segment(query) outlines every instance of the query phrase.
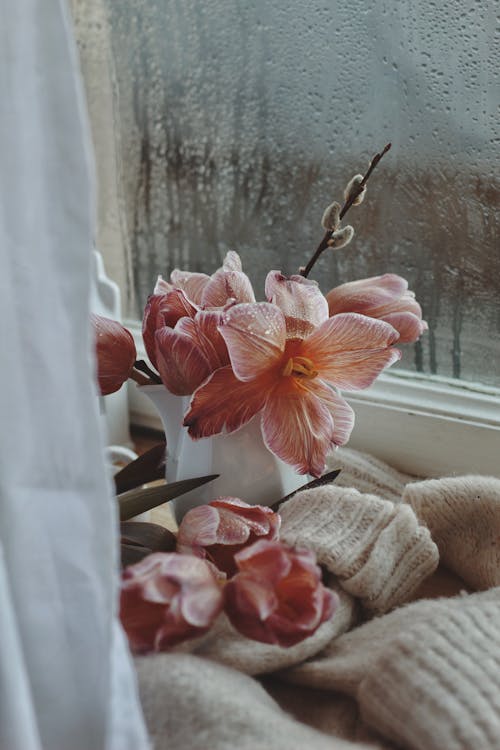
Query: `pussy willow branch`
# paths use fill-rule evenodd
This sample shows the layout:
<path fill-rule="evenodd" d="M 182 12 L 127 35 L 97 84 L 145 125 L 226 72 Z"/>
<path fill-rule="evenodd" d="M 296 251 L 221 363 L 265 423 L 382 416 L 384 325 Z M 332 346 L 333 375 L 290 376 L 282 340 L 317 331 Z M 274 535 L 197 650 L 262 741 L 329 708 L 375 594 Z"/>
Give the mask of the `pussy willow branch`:
<path fill-rule="evenodd" d="M 373 171 L 382 158 L 391 148 L 391 143 L 388 143 L 380 153 L 375 154 L 371 161 L 368 169 L 362 180 L 351 193 L 341 209 L 338 220 L 342 220 L 357 198 L 363 190 L 367 182 Z M 298 272 L 304 277 L 307 278 L 313 267 L 323 252 L 327 247 L 332 234 L 332 230 L 327 230 L 321 242 L 306 266 Z"/>

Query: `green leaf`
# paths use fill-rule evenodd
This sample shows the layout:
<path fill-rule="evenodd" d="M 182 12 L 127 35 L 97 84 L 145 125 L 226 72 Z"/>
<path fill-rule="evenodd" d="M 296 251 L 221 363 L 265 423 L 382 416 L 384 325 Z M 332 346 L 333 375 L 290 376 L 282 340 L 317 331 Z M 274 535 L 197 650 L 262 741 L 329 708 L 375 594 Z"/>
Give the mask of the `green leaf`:
<path fill-rule="evenodd" d="M 341 469 L 337 469 L 326 474 L 307 483 L 300 487 L 270 506 L 272 510 L 277 511 L 282 504 L 294 496 L 295 494 L 304 490 L 316 488 L 328 484 L 333 483 L 341 471 Z"/>
<path fill-rule="evenodd" d="M 125 521 L 120 525 L 121 539 L 121 544 L 134 545 L 148 548 L 151 552 L 158 551 L 166 552 L 175 550 L 176 546 L 176 535 L 168 529 L 156 523 L 132 521 Z"/>
<path fill-rule="evenodd" d="M 150 554 L 151 554 L 151 550 L 137 545 L 130 545 L 122 543 L 120 548 L 121 554 L 121 562 L 122 568 L 132 565 L 139 562 Z"/>
<path fill-rule="evenodd" d="M 217 478 L 220 475 L 212 475 L 183 480 L 167 484 L 166 482 L 149 487 L 139 487 L 117 495 L 119 507 L 120 521 L 125 521 L 131 518 L 172 500 Z"/>
<path fill-rule="evenodd" d="M 114 478 L 116 493 L 119 494 L 132 489 L 156 480 L 165 478 L 166 452 L 166 443 L 162 442 L 150 449 L 116 473 Z"/>

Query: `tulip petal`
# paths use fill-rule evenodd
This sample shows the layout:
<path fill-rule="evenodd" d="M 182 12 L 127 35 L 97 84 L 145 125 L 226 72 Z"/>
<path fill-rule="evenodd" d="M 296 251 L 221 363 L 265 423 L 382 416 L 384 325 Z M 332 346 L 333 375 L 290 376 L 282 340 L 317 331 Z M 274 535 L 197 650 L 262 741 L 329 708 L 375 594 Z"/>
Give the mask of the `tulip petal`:
<path fill-rule="evenodd" d="M 320 326 L 303 344 L 302 353 L 313 361 L 322 379 L 342 389 L 349 390 L 356 390 L 369 387 L 383 369 L 391 365 L 402 356 L 397 349 L 389 348 L 399 337 L 398 332 L 391 326 L 383 321 L 354 313 L 343 313 L 332 317 Z"/>
<path fill-rule="evenodd" d="M 190 625 L 197 628 L 209 628 L 221 610 L 223 604 L 222 593 L 213 579 L 211 584 L 208 580 L 204 585 L 200 585 L 181 597 L 180 601 L 182 618 Z"/>
<path fill-rule="evenodd" d="M 266 277 L 265 292 L 268 300 L 279 307 L 285 316 L 287 327 L 287 338 L 302 338 L 309 334 L 313 328 L 322 324 L 328 317 L 328 302 L 320 290 L 318 284 L 301 276 L 293 276 L 288 278 L 277 271 L 271 271 Z"/>
<path fill-rule="evenodd" d="M 244 619 L 246 612 L 250 613 L 261 621 L 265 621 L 272 613 L 276 609 L 278 602 L 276 594 L 266 581 L 260 581 L 256 578 L 248 576 L 244 574 L 237 574 L 226 586 L 231 589 L 235 585 L 236 596 L 239 618 Z"/>
<path fill-rule="evenodd" d="M 370 314 L 372 309 L 398 300 L 407 292 L 408 284 L 404 278 L 394 274 L 383 275 L 346 283 L 332 289 L 326 296 L 331 316 L 344 312 L 357 312 L 363 314 Z"/>
<path fill-rule="evenodd" d="M 427 323 L 419 317 L 411 312 L 395 312 L 384 315 L 384 321 L 392 325 L 399 332 L 400 336 L 398 343 L 410 343 L 416 341 L 428 327 Z"/>
<path fill-rule="evenodd" d="M 163 295 L 168 293 L 174 289 L 174 286 L 170 283 L 163 279 L 162 275 L 158 275 L 156 283 L 153 292 L 154 295 Z"/>
<path fill-rule="evenodd" d="M 222 519 L 219 531 L 223 536 L 224 541 L 219 534 L 218 540 L 226 544 L 233 544 L 237 543 L 230 534 L 227 521 L 231 518 L 236 518 L 244 524 L 250 532 L 256 536 L 264 536 L 269 539 L 273 539 L 278 536 L 280 524 L 280 516 L 268 507 L 259 505 L 250 505 L 237 498 L 219 498 L 209 503 L 213 507 L 219 509 Z"/>
<path fill-rule="evenodd" d="M 245 304 L 236 305 L 224 312 L 220 331 L 226 343 L 234 372 L 238 379 L 245 381 L 251 380 L 267 372 L 281 361 L 285 346 L 286 336 L 285 321 L 282 313 L 277 306 L 265 303 Z"/>
<path fill-rule="evenodd" d="M 179 289 L 175 289 L 164 296 L 164 301 L 160 304 L 159 311 L 161 318 L 165 325 L 173 328 L 180 319 L 184 317 L 194 317 L 198 309 L 188 298 L 185 292 Z"/>
<path fill-rule="evenodd" d="M 90 315 L 95 337 L 95 346 L 97 365 L 97 378 L 101 395 L 108 395 L 120 389 L 123 384 L 128 378 L 133 368 L 137 355 L 133 335 L 117 321 L 94 314 Z"/>
<path fill-rule="evenodd" d="M 248 277 L 242 271 L 227 271 L 220 269 L 214 273 L 209 282 L 204 288 L 201 301 L 203 307 L 223 307 L 229 299 L 234 299 L 240 303 L 248 303 L 255 302 L 255 297 L 251 283 Z"/>
<path fill-rule="evenodd" d="M 182 290 L 172 290 L 165 294 L 154 294 L 149 297 L 144 312 L 142 327 L 142 334 L 147 354 L 153 366 L 158 369 L 155 334 L 157 330 L 165 326 L 173 328 L 181 317 L 194 317 L 198 309 L 191 304 Z"/>
<path fill-rule="evenodd" d="M 244 382 L 237 379 L 229 365 L 214 372 L 206 383 L 195 392 L 189 410 L 184 419 L 184 426 L 188 426 L 191 437 L 195 439 L 211 436 L 221 433 L 224 429 L 230 433 L 240 428 L 263 408 L 269 388 L 275 383 L 268 378 L 261 377 L 249 382 Z"/>
<path fill-rule="evenodd" d="M 328 408 L 333 419 L 333 431 L 332 442 L 337 446 L 347 444 L 354 426 L 355 414 L 353 410 L 347 402 L 334 390 L 317 378 L 308 382 L 306 381 L 303 385 L 311 390 L 323 403 Z"/>
<path fill-rule="evenodd" d="M 243 573 L 251 571 L 254 576 L 259 579 L 265 580 L 269 583 L 276 583 L 288 574 L 292 567 L 292 562 L 286 548 L 282 544 L 277 541 L 267 540 L 259 540 L 250 546 L 242 550 L 235 555 L 235 561 L 239 570 Z"/>
<path fill-rule="evenodd" d="M 171 274 L 170 278 L 173 286 L 183 290 L 188 298 L 190 300 L 197 305 L 201 304 L 203 292 L 210 280 L 210 278 L 207 274 L 201 273 L 183 271 L 178 269 L 174 269 Z"/>
<path fill-rule="evenodd" d="M 142 332 L 143 340 L 148 358 L 154 367 L 157 368 L 156 353 L 156 344 L 155 335 L 157 328 L 157 317 L 160 303 L 163 298 L 163 295 L 155 293 L 148 298 L 144 311 L 142 326 Z"/>
<path fill-rule="evenodd" d="M 228 364 L 229 358 L 225 342 L 218 329 L 222 316 L 221 312 L 211 311 L 200 311 L 192 318 L 185 317 L 178 321 L 175 330 L 188 337 L 196 344 L 207 360 L 211 371 Z"/>
<path fill-rule="evenodd" d="M 303 387 L 290 378 L 273 391 L 272 396 L 267 400 L 262 416 L 262 429 L 265 443 L 272 452 L 284 461 L 294 467 L 297 472 L 304 474 L 309 473 L 318 478 L 323 473 L 327 454 L 334 446 L 334 422 L 329 408 L 314 392 Z"/>
<path fill-rule="evenodd" d="M 177 538 L 177 551 L 184 553 L 195 547 L 202 547 L 214 544 L 218 541 L 217 531 L 220 523 L 220 515 L 217 509 L 208 504 L 196 507 L 188 511 L 184 517 L 179 527 Z"/>
<path fill-rule="evenodd" d="M 234 251 L 228 251 L 224 259 L 222 267 L 223 271 L 231 271 L 242 272 L 242 265 L 241 260 L 238 254 Z"/>
<path fill-rule="evenodd" d="M 190 395 L 205 381 L 212 371 L 206 358 L 194 340 L 174 329 L 167 327 L 163 327 L 156 332 L 156 348 L 158 369 L 163 383 L 170 392 L 176 395 Z"/>

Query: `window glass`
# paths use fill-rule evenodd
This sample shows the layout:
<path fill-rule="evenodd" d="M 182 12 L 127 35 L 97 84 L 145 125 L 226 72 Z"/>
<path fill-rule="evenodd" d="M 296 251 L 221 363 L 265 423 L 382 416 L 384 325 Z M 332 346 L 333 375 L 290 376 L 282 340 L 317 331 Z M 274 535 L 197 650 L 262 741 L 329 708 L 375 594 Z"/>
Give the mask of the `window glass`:
<path fill-rule="evenodd" d="M 392 271 L 406 276 L 421 302 L 431 331 L 403 357 L 403 367 L 500 386 L 500 253 L 496 237 L 495 208 L 498 203 L 498 128 L 495 87 L 500 66 L 498 47 L 494 47 L 495 3 L 457 0 L 319 2 L 315 0 L 119 0 L 103 0 L 108 14 L 116 90 L 115 129 L 119 135 L 127 240 L 131 249 L 133 276 L 129 313 L 138 316 L 159 272 L 166 276 L 174 266 L 212 272 L 229 248 L 237 250 L 260 298 L 268 269 L 292 273 L 305 263 L 322 236 L 320 221 L 324 207 L 333 199 L 341 200 L 343 188 L 354 172 L 365 172 L 370 156 L 391 140 L 393 146 L 372 177 L 365 202 L 348 214 L 357 234 L 347 249 L 325 254 L 312 273 L 325 292 L 338 283 Z"/>

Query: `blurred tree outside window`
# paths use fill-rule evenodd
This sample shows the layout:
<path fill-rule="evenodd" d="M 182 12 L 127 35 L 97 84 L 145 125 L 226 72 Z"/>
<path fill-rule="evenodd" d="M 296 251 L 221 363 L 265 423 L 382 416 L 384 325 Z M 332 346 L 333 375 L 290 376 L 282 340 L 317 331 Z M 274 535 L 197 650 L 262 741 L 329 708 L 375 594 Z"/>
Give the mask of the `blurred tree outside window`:
<path fill-rule="evenodd" d="M 102 206 L 99 217 L 101 246 L 124 289 L 128 316 L 138 317 L 159 273 L 166 277 L 174 267 L 213 272 L 229 248 L 238 251 L 260 299 L 267 270 L 295 273 L 322 238 L 321 216 L 328 202 L 340 200 L 345 183 L 355 172 L 364 172 L 371 156 L 390 140 L 394 146 L 373 175 L 364 204 L 348 214 L 357 234 L 347 249 L 325 254 L 312 273 L 324 292 L 342 282 L 393 271 L 406 277 L 421 303 L 431 330 L 403 356 L 403 368 L 500 386 L 500 250 L 497 237 L 498 185 L 498 47 L 493 46 L 496 11 L 494 2 L 384 0 L 325 3 L 318 0 L 212 0 L 206 3 L 184 0 L 72 0 L 95 141 Z"/>

